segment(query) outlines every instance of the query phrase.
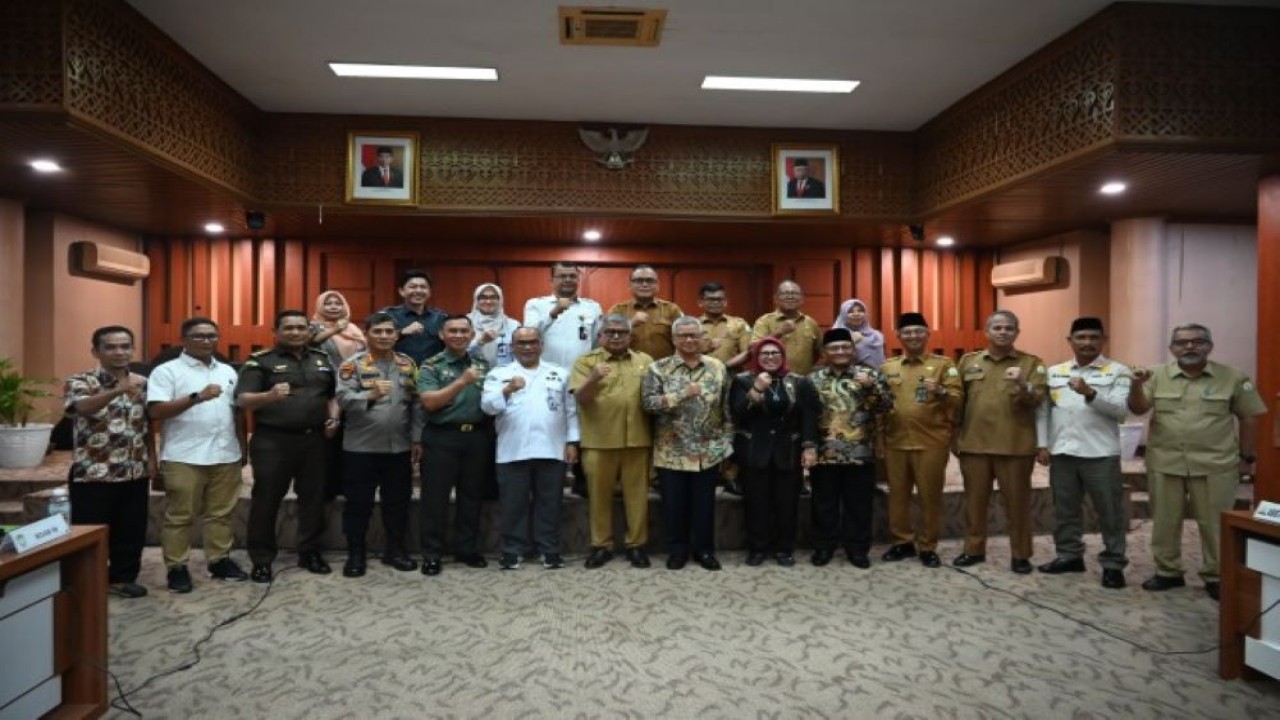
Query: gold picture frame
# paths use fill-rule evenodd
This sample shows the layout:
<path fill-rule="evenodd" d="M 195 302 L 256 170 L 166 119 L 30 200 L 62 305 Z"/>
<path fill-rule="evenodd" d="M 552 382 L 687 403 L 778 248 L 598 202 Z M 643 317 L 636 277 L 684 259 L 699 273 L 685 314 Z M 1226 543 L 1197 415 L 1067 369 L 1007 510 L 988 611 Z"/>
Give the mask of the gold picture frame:
<path fill-rule="evenodd" d="M 350 131 L 348 137 L 347 164 L 345 198 L 346 204 L 397 206 L 415 206 L 419 204 L 418 192 L 420 141 L 418 132 L 378 131 Z"/>
<path fill-rule="evenodd" d="M 840 185 L 839 147 L 835 144 L 775 143 L 772 147 L 772 166 L 773 170 L 772 193 L 772 211 L 774 215 L 825 216 L 839 215 Z"/>

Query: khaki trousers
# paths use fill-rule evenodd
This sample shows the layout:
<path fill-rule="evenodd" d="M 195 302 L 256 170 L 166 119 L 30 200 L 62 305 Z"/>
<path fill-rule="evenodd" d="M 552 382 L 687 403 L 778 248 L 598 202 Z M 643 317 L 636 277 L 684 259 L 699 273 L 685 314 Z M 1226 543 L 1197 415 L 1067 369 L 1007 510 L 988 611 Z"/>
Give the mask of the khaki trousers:
<path fill-rule="evenodd" d="M 229 555 L 233 544 L 232 517 L 238 501 L 241 485 L 241 462 L 203 466 L 165 460 L 161 464 L 166 494 L 166 508 L 161 540 L 163 556 L 166 567 L 185 566 L 188 560 L 191 532 L 195 520 L 203 514 L 203 537 L 206 562 L 212 563 Z"/>
<path fill-rule="evenodd" d="M 1012 559 L 1030 559 L 1032 555 L 1032 539 L 1030 527 L 1030 480 L 1035 460 L 1034 456 L 1014 456 L 964 453 L 958 456 L 966 493 L 966 535 L 964 553 L 970 555 L 986 555 L 988 508 L 994 480 L 998 480 L 1007 520 L 1011 555 Z"/>
<path fill-rule="evenodd" d="M 1239 478 L 1237 469 L 1230 470 L 1205 476 L 1181 476 L 1149 471 L 1148 481 L 1153 517 L 1151 540 L 1151 552 L 1156 565 L 1156 574 L 1163 576 L 1183 576 L 1181 556 L 1182 529 L 1187 503 L 1199 529 L 1203 559 L 1200 575 L 1205 582 L 1219 582 L 1220 515 L 1233 507 Z"/>
<path fill-rule="evenodd" d="M 613 509 L 615 488 L 621 484 L 627 527 L 625 542 L 627 548 L 644 547 L 648 541 L 649 447 L 617 449 L 583 449 L 581 459 L 588 487 L 591 536 L 590 542 L 593 548 L 611 549 L 614 544 Z"/>
<path fill-rule="evenodd" d="M 885 461 L 889 490 L 888 505 L 889 525 L 895 544 L 915 544 L 919 551 L 935 551 L 939 535 L 946 467 L 950 453 L 947 448 L 903 450 L 888 449 Z M 911 502 L 913 487 L 916 491 L 920 510 L 920 528 L 918 532 L 912 531 Z"/>

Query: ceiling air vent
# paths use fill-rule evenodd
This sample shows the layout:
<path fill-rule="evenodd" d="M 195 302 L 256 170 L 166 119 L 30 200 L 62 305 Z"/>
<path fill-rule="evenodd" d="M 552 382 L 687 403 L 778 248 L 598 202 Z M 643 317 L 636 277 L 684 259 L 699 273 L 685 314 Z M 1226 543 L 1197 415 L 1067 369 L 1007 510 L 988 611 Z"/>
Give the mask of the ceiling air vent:
<path fill-rule="evenodd" d="M 663 9 L 649 9 L 606 7 L 579 7 L 559 6 L 561 43 L 571 45 L 595 45 L 653 47 L 659 44 L 667 12 Z"/>

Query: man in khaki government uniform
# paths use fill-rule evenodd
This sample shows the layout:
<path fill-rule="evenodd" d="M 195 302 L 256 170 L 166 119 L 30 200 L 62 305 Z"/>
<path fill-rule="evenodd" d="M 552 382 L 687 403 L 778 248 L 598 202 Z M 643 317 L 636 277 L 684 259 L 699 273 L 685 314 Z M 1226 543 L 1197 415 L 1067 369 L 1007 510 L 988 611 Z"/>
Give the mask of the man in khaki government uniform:
<path fill-rule="evenodd" d="M 985 329 L 988 345 L 987 349 L 966 354 L 958 364 L 965 395 L 957 446 L 966 494 L 966 536 L 963 554 L 954 559 L 953 565 L 963 567 L 985 562 L 988 507 L 994 479 L 998 479 L 1007 518 L 1011 556 L 1011 570 L 1021 574 L 1031 573 L 1032 539 L 1030 525 L 1030 480 L 1037 452 L 1035 411 L 1046 396 L 1046 370 L 1041 358 L 1014 349 L 1014 343 L 1019 333 L 1018 318 L 1011 312 L 999 309 L 986 320 Z"/>
<path fill-rule="evenodd" d="M 1183 518 L 1188 498 L 1200 532 L 1203 560 L 1200 574 L 1210 598 L 1219 599 L 1220 514 L 1233 506 L 1240 475 L 1254 472 L 1256 460 L 1257 420 L 1267 409 L 1250 379 L 1239 370 L 1208 360 L 1214 346 L 1209 328 L 1189 323 L 1174 328 L 1169 348 L 1176 361 L 1133 373 L 1128 400 L 1129 411 L 1141 415 L 1154 407 L 1145 457 L 1153 516 L 1151 550 L 1157 573 L 1142 584 L 1145 590 L 1161 591 L 1185 585 L 1180 553 Z"/>
<path fill-rule="evenodd" d="M 647 354 L 630 349 L 631 333 L 626 315 L 609 314 L 602 319 L 598 347 L 579 357 L 572 369 L 569 386 L 577 405 L 580 430 L 581 461 L 587 476 L 592 550 L 585 564 L 588 569 L 599 568 L 611 560 L 614 541 L 613 514 L 614 487 L 621 483 L 627 526 L 625 544 L 627 558 L 634 567 L 647 568 L 651 564 L 647 554 L 649 455 L 652 444 L 651 421 L 642 409 L 641 388 L 645 371 L 653 361 Z"/>
<path fill-rule="evenodd" d="M 704 313 L 699 319 L 704 330 L 703 353 L 722 361 L 731 372 L 736 372 L 742 369 L 746 361 L 751 339 L 751 328 L 743 318 L 724 314 L 727 303 L 727 292 L 721 283 L 712 281 L 704 284 L 700 287 L 698 304 Z"/>
<path fill-rule="evenodd" d="M 809 374 L 822 351 L 822 332 L 817 322 L 799 310 L 804 303 L 804 294 L 799 284 L 788 279 L 779 284 L 775 293 L 776 310 L 757 319 L 753 328 L 753 341 L 769 336 L 779 339 L 786 348 L 788 366 L 791 372 L 803 375 Z"/>
<path fill-rule="evenodd" d="M 1120 456 L 1119 425 L 1128 416 L 1129 368 L 1102 355 L 1106 339 L 1103 323 L 1098 317 L 1080 317 L 1073 321 L 1067 339 L 1075 357 L 1048 369 L 1049 398 L 1037 411 L 1038 462 L 1048 465 L 1055 513 L 1055 559 L 1038 567 L 1041 572 L 1052 574 L 1085 572 L 1082 514 L 1083 497 L 1087 492 L 1098 518 L 1104 548 L 1097 558 L 1102 567 L 1102 587 L 1113 589 L 1125 588 L 1127 518 L 1125 512 Z"/>
<path fill-rule="evenodd" d="M 631 327 L 631 348 L 656 360 L 671 356 L 675 351 L 672 338 L 672 323 L 684 314 L 675 303 L 657 298 L 658 275 L 650 265 L 638 265 L 633 269 L 630 279 L 630 289 L 634 299 L 616 304 L 609 310 L 609 314 L 620 314 L 629 319 Z"/>
<path fill-rule="evenodd" d="M 890 529 L 895 543 L 881 558 L 891 562 L 919 555 L 920 563 L 933 569 L 941 565 L 937 549 L 945 474 L 955 429 L 955 418 L 963 403 L 963 388 L 956 365 L 945 356 L 927 353 L 930 331 L 922 313 L 909 312 L 901 314 L 896 324 L 896 332 L 906 354 L 889 358 L 880 368 L 888 383 L 894 399 L 893 410 L 887 415 L 884 436 L 889 493 L 888 508 Z M 911 499 L 914 486 L 920 507 L 921 525 L 918 531 L 913 531 L 911 519 Z"/>

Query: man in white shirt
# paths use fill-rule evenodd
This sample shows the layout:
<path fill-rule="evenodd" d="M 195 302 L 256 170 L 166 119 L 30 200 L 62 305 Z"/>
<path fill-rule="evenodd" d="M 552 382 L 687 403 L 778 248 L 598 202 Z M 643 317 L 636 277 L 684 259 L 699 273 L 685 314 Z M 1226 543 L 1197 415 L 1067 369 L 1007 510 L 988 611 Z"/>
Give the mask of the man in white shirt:
<path fill-rule="evenodd" d="M 1089 494 L 1097 516 L 1105 549 L 1099 554 L 1103 588 L 1125 588 L 1123 569 L 1126 565 L 1126 523 L 1120 462 L 1119 424 L 1128 416 L 1127 399 L 1130 383 L 1130 369 L 1101 355 L 1106 338 L 1102 321 L 1095 317 L 1080 317 L 1073 322 L 1067 339 L 1075 358 L 1048 368 L 1048 396 L 1037 412 L 1038 463 L 1049 465 L 1056 519 L 1054 538 L 1058 557 L 1038 569 L 1051 575 L 1085 571 L 1082 525 L 1083 494 Z"/>
<path fill-rule="evenodd" d="M 162 447 L 159 457 L 166 495 L 166 508 L 162 539 L 163 556 L 168 572 L 167 582 L 170 592 L 189 593 L 193 586 L 187 566 L 192 526 L 198 509 L 203 509 L 203 537 L 208 571 L 214 579 L 245 581 L 249 577 L 230 557 L 232 546 L 232 516 L 239 498 L 244 434 L 240 417 L 234 408 L 235 369 L 213 357 L 218 341 L 218 326 L 208 318 L 197 317 L 186 320 L 181 327 L 183 351 L 178 358 L 159 365 L 151 374 L 147 389 L 148 416 L 162 422 Z"/>
<path fill-rule="evenodd" d="M 553 295 L 528 299 L 525 305 L 523 324 L 538 331 L 542 339 L 542 359 L 563 368 L 572 368 L 576 359 L 593 348 L 603 310 L 595 300 L 577 297 L 581 281 L 581 270 L 569 262 L 556 262 L 551 269 Z"/>
<path fill-rule="evenodd" d="M 556 569 L 565 566 L 560 551 L 560 504 L 567 465 L 577 461 L 579 432 L 575 401 L 569 390 L 569 370 L 541 359 L 542 347 L 539 334 L 534 328 L 520 327 L 512 335 L 516 362 L 492 369 L 485 378 L 481 401 L 482 410 L 496 417 L 496 469 L 501 509 L 501 548 L 500 567 L 504 570 L 518 570 L 521 558 L 528 549 L 527 532 L 530 522 L 532 502 L 533 544 L 547 569 Z"/>

